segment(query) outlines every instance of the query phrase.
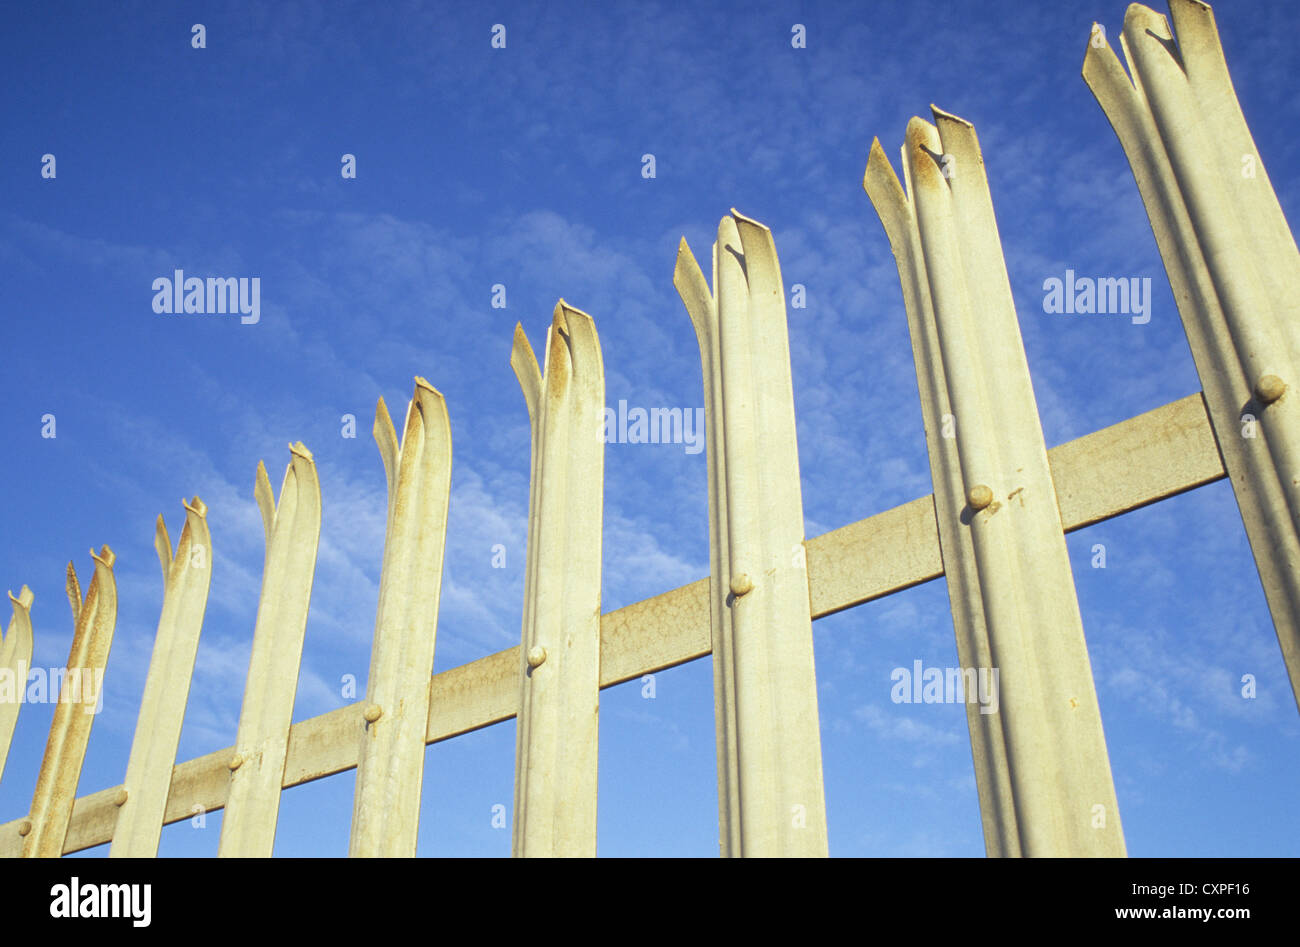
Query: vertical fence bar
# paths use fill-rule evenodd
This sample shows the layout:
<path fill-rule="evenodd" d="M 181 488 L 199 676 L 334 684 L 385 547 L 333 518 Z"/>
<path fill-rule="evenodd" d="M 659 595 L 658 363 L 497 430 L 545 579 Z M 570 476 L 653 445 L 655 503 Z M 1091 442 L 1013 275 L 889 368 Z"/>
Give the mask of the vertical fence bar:
<path fill-rule="evenodd" d="M 916 117 L 909 123 L 903 161 L 910 198 L 904 192 L 875 141 L 863 183 L 884 223 L 897 260 L 917 359 L 928 359 L 928 371 L 918 372 L 931 456 L 942 549 L 961 661 L 991 682 L 998 708 L 986 722 L 967 709 L 989 854 L 1037 856 L 1124 855 L 1125 849 L 1098 705 L 1061 520 L 977 138 L 971 124 L 935 108 L 936 127 Z M 955 444 L 940 444 L 948 427 Z"/>
<path fill-rule="evenodd" d="M 210 535 L 206 520 L 206 507 L 197 495 L 191 502 L 182 501 L 187 516 L 174 555 L 162 515 L 158 516 L 154 540 L 165 580 L 163 605 L 123 787 L 119 796 L 119 811 L 109 853 L 110 857 L 156 857 L 210 585 L 212 557 Z"/>
<path fill-rule="evenodd" d="M 721 845 L 723 856 L 825 856 L 828 851 L 815 672 L 784 290 L 771 231 L 734 210 L 720 221 L 713 257 L 713 294 L 684 240 L 679 247 L 675 280 L 700 342 L 710 440 L 711 578 Z"/>
<path fill-rule="evenodd" d="M 1300 255 L 1236 99 L 1210 6 L 1193 0 L 1169 0 L 1178 45 L 1166 19 L 1140 3 L 1129 6 L 1120 42 L 1132 74 L 1131 80 L 1095 23 L 1082 74 L 1109 120 L 1130 163 L 1166 269 L 1203 388 L 1209 414 L 1247 532 L 1296 699 L 1300 707 L 1300 402 L 1292 389 L 1300 380 Z"/>
<path fill-rule="evenodd" d="M 5 679 L 0 681 L 0 777 L 2 777 L 22 701 L 33 648 L 33 639 L 30 611 L 35 596 L 25 584 L 17 597 L 9 592 L 13 613 L 7 632 L 0 643 L 0 673 Z M 7 679 L 8 687 L 3 686 Z"/>
<path fill-rule="evenodd" d="M 599 342 L 592 317 L 559 301 L 548 333 L 544 375 L 520 326 L 516 326 L 511 361 L 527 402 L 531 431 L 531 465 L 528 549 L 522 642 L 512 849 L 515 856 L 595 856 L 597 783 L 604 436 L 603 432 L 605 387 Z"/>
<path fill-rule="evenodd" d="M 961 519 L 966 502 L 956 442 L 947 426 L 954 419 L 941 363 L 940 347 L 913 207 L 889 165 L 878 140 L 874 140 L 863 184 L 884 226 L 899 269 L 914 358 L 933 483 L 936 518 L 960 664 L 965 669 L 993 668 L 971 537 Z M 998 716 L 981 712 L 979 704 L 965 703 L 987 855 L 1005 858 L 1021 854 L 1005 745 Z M 907 148 L 903 149 L 903 171 L 907 179 Z"/>
<path fill-rule="evenodd" d="M 388 490 L 388 516 L 375 636 L 372 651 L 354 801 L 350 856 L 414 857 L 416 853 L 431 676 L 433 666 L 451 475 L 450 425 L 443 397 L 425 380 L 417 377 L 413 399 L 409 402 L 401 448 L 382 397 L 378 401 L 374 432 L 385 468 Z"/>
<path fill-rule="evenodd" d="M 61 857 L 91 727 L 102 697 L 103 676 L 115 630 L 117 597 L 113 565 L 116 557 L 106 544 L 98 555 L 91 551 L 96 566 L 83 604 L 74 566 L 70 561 L 67 570 L 67 591 L 74 618 L 73 639 L 29 815 L 19 831 L 24 835 L 23 857 Z"/>
<path fill-rule="evenodd" d="M 223 857 L 268 857 L 272 854 L 290 725 L 296 691 L 319 537 L 321 505 L 318 479 L 311 453 L 300 443 L 290 445 L 292 458 L 285 475 L 277 508 L 264 464 L 259 461 L 255 491 L 266 534 L 265 566 L 251 657 L 227 795 L 218 854 Z"/>
<path fill-rule="evenodd" d="M 684 237 L 680 241 L 673 282 L 691 318 L 701 356 L 707 443 L 707 482 L 710 523 L 710 595 L 719 817 L 719 848 L 723 857 L 738 857 L 742 850 L 741 838 L 735 685 L 733 662 L 729 658 L 734 648 L 731 609 L 726 595 L 727 577 L 731 574 L 725 489 L 726 461 L 723 434 L 722 380 L 718 334 L 718 314 L 716 301 Z M 711 252 L 713 286 L 718 284 L 717 244 L 715 240 Z"/>

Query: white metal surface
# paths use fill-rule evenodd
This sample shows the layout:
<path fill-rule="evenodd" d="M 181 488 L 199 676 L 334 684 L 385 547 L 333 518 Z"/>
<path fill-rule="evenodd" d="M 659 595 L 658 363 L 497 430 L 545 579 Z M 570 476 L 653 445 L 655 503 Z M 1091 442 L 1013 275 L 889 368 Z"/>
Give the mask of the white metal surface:
<path fill-rule="evenodd" d="M 734 211 L 720 222 L 713 250 L 714 289 L 712 294 L 684 239 L 679 247 L 675 283 L 692 320 L 700 346 L 708 431 L 713 641 L 721 851 L 726 856 L 825 856 L 828 849 L 806 557 L 784 293 L 774 243 L 768 228 Z"/>
<path fill-rule="evenodd" d="M 18 831 L 23 838 L 22 853 L 23 857 L 58 857 L 63 852 L 85 754 L 98 700 L 103 698 L 99 689 L 114 635 L 117 607 L 116 584 L 112 569 L 116 555 L 105 544 L 99 554 L 90 551 L 95 563 L 93 576 L 83 603 L 75 568 L 69 561 L 66 587 L 74 619 L 74 634 L 63 680 L 29 813 L 19 824 Z M 86 689 L 88 681 L 94 682 L 93 702 Z M 78 675 L 74 692 L 72 671 Z"/>
<path fill-rule="evenodd" d="M 191 503 L 182 501 L 187 515 L 174 555 L 162 515 L 157 518 L 155 542 L 163 573 L 165 596 L 124 783 L 125 798 L 119 808 L 109 857 L 154 857 L 157 853 L 173 769 L 175 762 L 211 579 L 212 550 L 205 505 L 196 495 Z"/>
<path fill-rule="evenodd" d="M 268 857 L 272 854 L 291 722 L 318 544 L 321 513 L 320 491 L 313 458 L 302 443 L 290 445 L 292 459 L 287 468 L 277 508 L 264 465 L 259 461 L 255 491 L 266 535 L 266 553 L 263 580 L 249 669 L 234 754 L 225 761 L 230 773 L 218 855 L 225 857 Z"/>
<path fill-rule="evenodd" d="M 450 426 L 444 399 L 426 380 L 417 377 L 400 446 L 382 397 L 378 402 L 374 431 L 387 475 L 388 517 L 378 608 L 361 732 L 349 854 L 353 856 L 415 857 L 417 843 L 430 691 L 429 683 L 433 668 L 451 474 Z"/>
<path fill-rule="evenodd" d="M 9 597 L 12 607 L 12 616 L 6 633 L 0 641 L 0 672 L 9 675 L 13 690 L 9 699 L 0 699 L 0 777 L 2 777 L 18 715 L 22 705 L 21 691 L 25 686 L 33 648 L 33 637 L 30 612 L 34 599 L 33 594 L 25 584 L 17 597 L 10 590 Z"/>
<path fill-rule="evenodd" d="M 987 851 L 997 856 L 1123 856 L 1125 849 L 1101 720 L 1055 492 L 977 139 L 971 124 L 935 108 L 936 127 L 916 117 L 909 123 L 903 157 L 907 193 L 891 170 L 878 141 L 874 142 L 863 183 L 885 226 L 899 269 L 915 356 L 935 492 L 935 507 L 961 665 L 991 679 L 998 692 L 995 712 L 982 703 L 966 703 Z"/>
<path fill-rule="evenodd" d="M 531 469 L 525 597 L 519 668 L 519 700 L 512 850 L 516 856 L 595 856 L 599 693 L 601 663 L 600 632 L 604 440 L 604 377 L 600 347 L 592 318 L 559 300 L 548 335 L 543 373 L 520 326 L 516 327 L 511 362 L 523 391 L 531 424 Z"/>
<path fill-rule="evenodd" d="M 1300 380 L 1300 255 L 1236 99 L 1210 6 L 1193 0 L 1169 0 L 1175 31 L 1163 17 L 1139 3 L 1127 8 L 1121 43 L 1132 72 L 1131 80 L 1095 25 L 1082 74 L 1105 112 L 1129 160 L 1171 284 L 1271 612 L 1298 706 L 1300 702 L 1300 403 L 1292 389 Z"/>

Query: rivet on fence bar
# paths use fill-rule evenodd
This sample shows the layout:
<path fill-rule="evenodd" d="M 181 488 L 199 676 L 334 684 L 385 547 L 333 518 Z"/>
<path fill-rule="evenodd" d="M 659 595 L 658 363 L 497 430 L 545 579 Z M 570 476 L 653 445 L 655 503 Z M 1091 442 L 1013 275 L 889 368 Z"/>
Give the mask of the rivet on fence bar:
<path fill-rule="evenodd" d="M 103 675 L 114 635 L 117 606 L 116 584 L 112 568 L 116 557 L 106 544 L 99 554 L 90 551 L 95 563 L 94 573 L 83 604 L 73 563 L 68 563 L 66 589 L 73 608 L 75 631 L 29 815 L 31 828 L 24 838 L 23 857 L 61 857 L 92 725 L 102 696 Z M 88 692 L 93 687 L 93 701 Z"/>
<path fill-rule="evenodd" d="M 218 856 L 265 857 L 272 855 L 293 705 L 295 699 L 318 544 L 321 515 L 320 489 L 314 462 L 305 445 L 290 444 L 291 462 L 287 467 L 277 508 L 264 463 L 258 463 L 255 493 L 267 538 L 264 571 L 251 656 L 225 807 Z"/>
<path fill-rule="evenodd" d="M 1133 75 L 1130 80 L 1114 51 L 1104 43 L 1089 42 L 1082 75 L 1101 105 L 1129 161 L 1152 226 L 1202 384 L 1207 407 L 1242 516 L 1297 701 L 1300 707 L 1300 476 L 1300 400 L 1282 397 L 1286 380 L 1300 377 L 1300 327 L 1295 304 L 1300 295 L 1300 256 L 1233 90 L 1212 9 L 1196 0 L 1170 0 L 1174 32 L 1164 17 L 1137 3 L 1128 8 L 1120 43 Z"/>
<path fill-rule="evenodd" d="M 360 746 L 349 853 L 353 857 L 412 857 L 416 855 L 429 702 L 429 683 L 433 668 L 450 486 L 452 454 L 450 425 L 444 399 L 425 379 L 416 377 L 413 397 L 408 404 L 401 446 L 382 397 L 378 402 L 373 430 L 385 468 L 388 490 L 388 517 L 376 623 L 367 688 L 366 725 L 359 734 Z"/>
<path fill-rule="evenodd" d="M 158 515 L 154 543 L 163 570 L 164 588 L 163 606 L 127 768 L 119 808 L 129 797 L 132 803 L 118 814 L 109 857 L 154 857 L 157 853 L 210 584 L 212 552 L 205 505 L 196 495 L 191 503 L 181 500 L 187 514 L 174 556 L 162 515 Z"/>
<path fill-rule="evenodd" d="M 1281 398 L 1286 389 L 1285 383 L 1275 375 L 1263 375 L 1256 384 L 1254 391 L 1257 399 L 1264 405 L 1269 405 Z"/>
<path fill-rule="evenodd" d="M 713 249 L 713 293 L 684 239 L 680 242 L 674 281 L 694 325 L 701 356 L 708 440 L 712 617 L 721 850 L 724 856 L 826 855 L 828 850 L 809 594 L 784 292 L 774 244 L 768 228 L 734 211 L 720 221 Z"/>
<path fill-rule="evenodd" d="M 998 702 L 993 710 L 967 696 L 966 707 L 988 854 L 1006 856 L 1123 855 L 1125 851 L 1104 736 L 1058 506 L 977 138 L 970 123 L 934 108 L 937 128 L 916 117 L 909 122 L 903 158 L 906 193 L 874 140 L 863 183 L 885 227 L 898 266 L 912 340 L 935 491 L 935 507 L 961 665 L 989 677 Z M 955 439 L 939 435 L 949 414 L 956 419 Z M 964 513 L 966 502 L 979 516 Z"/>
<path fill-rule="evenodd" d="M 594 856 L 596 852 L 597 754 L 600 671 L 600 609 L 604 457 L 603 416 L 605 392 L 601 353 L 593 319 L 560 300 L 553 313 L 542 373 L 521 326 L 516 326 L 511 362 L 524 394 L 531 425 L 531 464 L 528 539 L 520 671 L 512 851 L 515 856 Z"/>
<path fill-rule="evenodd" d="M 16 598 L 11 590 L 8 594 L 13 611 L 7 632 L 0 641 L 0 673 L 7 674 L 12 684 L 12 693 L 6 696 L 0 696 L 0 776 L 2 778 L 18 715 L 22 705 L 22 691 L 26 683 L 33 647 L 33 638 L 30 611 L 35 596 L 25 584 Z"/>

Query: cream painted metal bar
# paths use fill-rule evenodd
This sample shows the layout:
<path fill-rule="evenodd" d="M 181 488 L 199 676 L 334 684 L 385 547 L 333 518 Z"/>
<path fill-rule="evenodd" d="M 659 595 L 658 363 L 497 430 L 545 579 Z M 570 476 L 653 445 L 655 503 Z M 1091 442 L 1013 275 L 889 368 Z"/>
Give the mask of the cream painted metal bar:
<path fill-rule="evenodd" d="M 912 202 L 892 170 L 878 139 L 873 139 L 863 185 L 884 226 L 899 270 L 917 375 L 927 445 L 934 488 L 934 505 L 960 664 L 964 668 L 992 668 L 993 662 L 975 566 L 972 536 L 961 519 L 966 502 L 951 405 L 943 367 L 926 267 Z M 980 704 L 967 703 L 966 710 L 986 851 L 991 858 L 1021 855 L 1005 741 L 999 717 L 982 713 Z M 908 147 L 902 149 L 904 179 L 909 179 Z"/>
<path fill-rule="evenodd" d="M 713 431 L 709 443 L 712 583 L 721 848 L 723 856 L 826 856 L 828 849 L 807 569 L 784 292 L 771 231 L 734 210 L 720 221 L 714 249 L 714 294 L 684 243 L 679 248 L 675 281 L 700 341 L 708 425 Z"/>
<path fill-rule="evenodd" d="M 2 778 L 8 753 L 22 703 L 34 643 L 30 615 L 30 610 L 35 596 L 25 584 L 16 598 L 10 590 L 9 597 L 12 607 L 12 615 L 7 631 L 0 642 L 0 778 Z"/>
<path fill-rule="evenodd" d="M 726 460 L 723 436 L 722 377 L 720 362 L 717 303 L 684 237 L 680 240 L 673 282 L 693 323 L 701 358 L 707 437 L 707 483 L 710 524 L 710 576 L 718 577 L 718 594 L 709 594 L 712 653 L 718 655 L 712 663 L 715 700 L 715 719 L 719 820 L 719 850 L 725 857 L 742 851 L 740 812 L 734 665 L 720 656 L 733 654 L 732 610 L 727 602 L 725 577 L 731 575 L 727 504 L 725 494 Z M 718 285 L 717 244 L 715 239 L 711 251 L 713 285 Z"/>
<path fill-rule="evenodd" d="M 1170 0 L 1174 32 L 1164 17 L 1137 3 L 1128 8 L 1121 43 L 1132 73 L 1131 80 L 1095 24 L 1082 73 L 1113 127 L 1134 173 L 1175 297 L 1264 589 L 1298 706 L 1300 692 L 1300 401 L 1292 389 L 1300 380 L 1300 255 L 1236 99 L 1211 8 L 1195 0 Z"/>
<path fill-rule="evenodd" d="M 75 796 L 91 728 L 102 697 L 103 676 L 114 634 L 117 609 L 116 583 L 112 569 L 116 556 L 106 544 L 98 555 L 90 550 L 96 566 L 83 603 L 74 564 L 68 563 L 66 588 L 74 619 L 74 635 L 29 814 L 19 825 L 19 835 L 24 836 L 21 854 L 25 857 L 58 857 L 63 851 L 75 801 Z"/>
<path fill-rule="evenodd" d="M 936 127 L 916 117 L 909 123 L 903 156 L 909 194 L 905 195 L 875 142 L 864 182 L 885 223 L 898 262 L 916 357 L 936 494 L 935 508 L 962 666 L 990 676 L 999 692 L 999 711 L 983 715 L 974 703 L 967 707 L 988 852 L 1005 856 L 1117 856 L 1126 853 L 1100 715 L 1055 492 L 977 138 L 970 123 L 934 108 Z"/>
<path fill-rule="evenodd" d="M 388 490 L 388 514 L 378 610 L 363 717 L 349 854 L 355 857 L 414 857 L 416 853 L 432 670 L 433 666 L 451 475 L 451 430 L 444 398 L 426 380 L 417 376 L 400 447 L 383 399 L 379 398 L 373 432 L 383 460 Z"/>
<path fill-rule="evenodd" d="M 196 495 L 191 503 L 182 501 L 187 516 L 174 555 L 162 515 L 156 519 L 155 545 L 163 571 L 164 601 L 123 787 L 115 801 L 119 806 L 109 857 L 155 857 L 157 852 L 210 585 L 212 554 L 205 504 Z"/>
<path fill-rule="evenodd" d="M 218 856 L 268 857 L 272 854 L 293 709 L 315 565 L 321 517 L 320 491 L 314 460 L 304 444 L 290 444 L 291 461 L 287 468 L 277 507 L 264 464 L 259 461 L 255 492 L 266 535 L 264 574 L 247 680 L 234 754 L 226 759 L 230 774 Z"/>
<path fill-rule="evenodd" d="M 1082 528 L 1222 479 L 1226 473 L 1199 392 L 1049 450 L 1049 456 L 1065 531 Z M 806 541 L 813 618 L 820 618 L 939 577 L 943 572 L 933 499 L 925 496 Z M 601 687 L 609 687 L 710 654 L 710 579 L 706 578 L 601 616 Z M 433 743 L 513 718 L 518 709 L 520 648 L 516 646 L 432 677 L 426 743 Z M 282 784 L 287 789 L 357 766 L 357 732 L 365 705 L 363 701 L 292 725 Z M 195 806 L 212 813 L 226 803 L 233 746 L 184 762 L 174 767 L 164 824 L 191 818 Z M 111 840 L 117 815 L 117 785 L 77 799 L 63 850 L 70 854 Z M 0 858 L 21 854 L 23 818 L 0 824 Z"/>
<path fill-rule="evenodd" d="M 524 611 L 519 664 L 519 699 L 512 849 L 514 856 L 594 856 L 596 852 L 598 721 L 601 656 L 600 611 L 604 458 L 604 379 L 601 352 L 592 318 L 560 301 L 555 305 L 542 373 L 521 326 L 516 326 L 511 361 L 527 402 L 531 431 L 530 501 Z"/>

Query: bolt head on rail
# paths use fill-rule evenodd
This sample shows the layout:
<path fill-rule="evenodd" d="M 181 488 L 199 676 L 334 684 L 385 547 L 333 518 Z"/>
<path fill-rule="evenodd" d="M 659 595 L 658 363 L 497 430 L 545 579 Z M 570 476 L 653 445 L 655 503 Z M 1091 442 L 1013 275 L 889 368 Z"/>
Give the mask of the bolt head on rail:
<path fill-rule="evenodd" d="M 730 585 L 730 589 L 732 593 L 736 598 L 740 598 L 754 589 L 754 583 L 747 574 L 742 573 L 732 577 Z"/>
<path fill-rule="evenodd" d="M 990 506 L 993 500 L 993 494 L 991 488 L 984 484 L 980 484 L 972 488 L 968 495 L 968 501 L 971 508 L 977 512 L 982 510 Z"/>
<path fill-rule="evenodd" d="M 1278 376 L 1271 374 L 1264 374 L 1256 383 L 1254 393 L 1259 402 L 1264 405 L 1268 405 L 1278 400 L 1283 395 L 1287 386 Z"/>

